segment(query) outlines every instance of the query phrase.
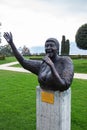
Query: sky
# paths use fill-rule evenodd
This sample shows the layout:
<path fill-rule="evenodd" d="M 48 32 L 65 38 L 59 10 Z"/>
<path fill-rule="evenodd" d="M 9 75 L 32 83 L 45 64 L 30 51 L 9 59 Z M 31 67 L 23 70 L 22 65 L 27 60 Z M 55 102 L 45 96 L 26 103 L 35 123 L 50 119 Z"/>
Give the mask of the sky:
<path fill-rule="evenodd" d="M 43 46 L 47 38 L 53 37 L 58 39 L 58 40 L 61 44 L 62 36 L 63 35 L 65 35 L 67 40 L 68 39 L 71 41 L 69 42 L 74 42 L 76 33 L 79 27 L 84 24 L 87 23 L 87 1 L 85 0 L 0 0 L 0 21 L 2 24 L 2 26 L 0 28 L 3 35 L 3 32 L 12 32 L 13 36 L 13 40 L 16 46 L 18 47 L 26 45 L 27 47 L 38 46 L 40 45 Z M 6 44 L 6 42 L 4 38 L 2 36 L 2 44 Z"/>

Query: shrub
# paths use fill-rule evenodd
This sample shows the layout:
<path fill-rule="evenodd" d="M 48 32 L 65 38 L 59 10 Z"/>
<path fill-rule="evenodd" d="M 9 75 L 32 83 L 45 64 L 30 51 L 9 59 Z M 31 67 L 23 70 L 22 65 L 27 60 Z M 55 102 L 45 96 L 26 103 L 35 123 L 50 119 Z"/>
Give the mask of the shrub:
<path fill-rule="evenodd" d="M 0 60 L 5 60 L 5 56 L 4 55 L 0 55 Z"/>
<path fill-rule="evenodd" d="M 87 50 L 87 24 L 85 24 L 81 26 L 77 31 L 75 38 L 76 43 L 78 48 L 82 49 Z"/>

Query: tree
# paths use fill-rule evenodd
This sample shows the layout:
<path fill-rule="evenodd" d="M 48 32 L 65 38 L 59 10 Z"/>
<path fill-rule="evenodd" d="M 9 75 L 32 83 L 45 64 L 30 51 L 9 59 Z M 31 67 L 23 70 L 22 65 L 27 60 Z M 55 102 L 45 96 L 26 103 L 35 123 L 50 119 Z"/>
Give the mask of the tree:
<path fill-rule="evenodd" d="M 61 55 L 65 55 L 65 36 L 63 34 L 61 44 Z"/>
<path fill-rule="evenodd" d="M 9 56 L 13 56 L 13 52 L 9 44 L 2 46 L 0 46 L 0 54 L 2 55 Z"/>
<path fill-rule="evenodd" d="M 79 28 L 76 33 L 75 38 L 76 43 L 78 48 L 81 49 L 87 50 L 87 23 L 85 24 L 80 27 Z"/>
<path fill-rule="evenodd" d="M 22 49 L 22 55 L 26 56 L 30 55 L 30 51 L 29 48 L 27 48 L 24 44 L 24 47 Z"/>
<path fill-rule="evenodd" d="M 70 45 L 70 43 L 68 39 L 66 41 L 66 55 L 69 55 Z"/>
<path fill-rule="evenodd" d="M 70 45 L 70 43 L 68 39 L 66 40 L 65 36 L 63 34 L 61 44 L 61 55 L 69 55 Z"/>

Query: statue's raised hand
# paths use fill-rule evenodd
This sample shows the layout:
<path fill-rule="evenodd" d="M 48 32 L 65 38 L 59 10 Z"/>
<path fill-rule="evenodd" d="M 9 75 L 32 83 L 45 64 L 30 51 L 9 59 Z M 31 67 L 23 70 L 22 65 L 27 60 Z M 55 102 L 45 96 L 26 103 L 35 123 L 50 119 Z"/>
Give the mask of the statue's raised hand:
<path fill-rule="evenodd" d="M 9 44 L 13 43 L 13 39 L 11 31 L 10 33 L 6 32 L 4 32 L 4 35 L 3 35 L 6 40 Z"/>

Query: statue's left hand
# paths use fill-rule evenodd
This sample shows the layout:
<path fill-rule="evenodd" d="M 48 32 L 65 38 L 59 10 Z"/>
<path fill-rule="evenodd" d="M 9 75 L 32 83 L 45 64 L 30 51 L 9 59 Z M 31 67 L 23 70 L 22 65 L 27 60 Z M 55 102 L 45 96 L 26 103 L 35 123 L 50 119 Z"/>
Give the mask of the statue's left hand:
<path fill-rule="evenodd" d="M 13 43 L 13 39 L 11 31 L 10 33 L 6 32 L 5 31 L 3 36 L 9 44 Z"/>
<path fill-rule="evenodd" d="M 46 55 L 43 59 L 43 61 L 49 65 L 50 66 L 54 65 L 51 59 L 47 56 Z"/>

